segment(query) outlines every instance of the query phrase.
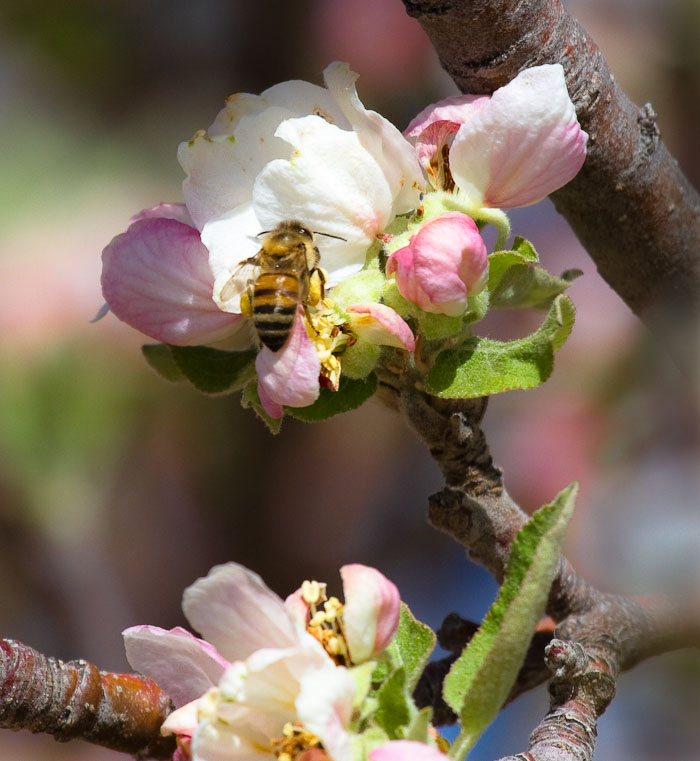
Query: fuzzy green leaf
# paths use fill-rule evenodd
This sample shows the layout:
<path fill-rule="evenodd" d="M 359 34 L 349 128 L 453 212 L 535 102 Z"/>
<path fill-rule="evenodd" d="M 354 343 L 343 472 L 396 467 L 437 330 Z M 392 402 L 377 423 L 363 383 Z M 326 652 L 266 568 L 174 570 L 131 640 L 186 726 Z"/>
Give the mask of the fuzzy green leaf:
<path fill-rule="evenodd" d="M 202 346 L 171 346 L 170 349 L 175 363 L 181 372 L 198 390 L 209 394 L 213 394 L 240 389 L 253 376 L 256 350 L 230 352 Z"/>
<path fill-rule="evenodd" d="M 515 236 L 513 243 L 513 251 L 521 255 L 525 259 L 532 262 L 539 262 L 539 257 L 532 243 L 526 239 L 520 236 Z"/>
<path fill-rule="evenodd" d="M 402 602 L 399 623 L 396 635 L 387 649 L 392 656 L 394 664 L 398 667 L 402 666 L 405 670 L 407 687 L 409 691 L 413 690 L 431 653 L 435 647 L 436 637 L 433 631 L 426 625 L 415 619 L 407 605 Z"/>
<path fill-rule="evenodd" d="M 572 328 L 575 314 L 573 303 L 565 295 L 560 295 L 553 302 L 549 313 L 539 329 L 530 335 L 514 341 L 504 342 L 478 337 L 471 338 L 458 348 L 444 351 L 439 355 L 427 376 L 427 387 L 430 392 L 444 398 L 473 398 L 510 390 L 536 387 L 545 381 L 552 372 L 554 352 L 562 345 Z"/>
<path fill-rule="evenodd" d="M 406 730 L 405 736 L 405 740 L 427 743 L 429 742 L 429 734 L 430 724 L 432 717 L 432 707 L 426 707 L 415 713 Z"/>
<path fill-rule="evenodd" d="M 518 251 L 503 251 L 494 253 L 489 256 L 489 276 L 488 287 L 490 294 L 490 306 L 494 308 L 508 309 L 513 308 L 524 308 L 547 309 L 554 298 L 569 287 L 571 279 L 555 276 Z"/>
<path fill-rule="evenodd" d="M 398 739 L 401 735 L 399 731 L 401 727 L 408 725 L 411 713 L 405 687 L 406 683 L 406 673 L 404 668 L 398 668 L 384 683 L 378 692 L 377 697 L 378 706 L 374 716 L 376 723 L 386 732 L 390 739 Z"/>
<path fill-rule="evenodd" d="M 347 411 L 357 408 L 373 395 L 377 388 L 378 383 L 377 376 L 373 373 L 364 379 L 341 378 L 338 392 L 325 388 L 321 389 L 318 399 L 311 405 L 299 408 L 285 407 L 285 412 L 291 416 L 306 422 L 317 422 Z"/>
<path fill-rule="evenodd" d="M 252 408 L 259 419 L 263 421 L 271 433 L 275 434 L 279 433 L 282 423 L 282 418 L 278 419 L 273 418 L 267 414 L 263 407 L 258 394 L 256 381 L 252 381 L 246 385 L 241 396 L 241 405 L 245 408 Z"/>
<path fill-rule="evenodd" d="M 185 377 L 175 362 L 169 345 L 160 343 L 162 344 L 148 344 L 141 347 L 142 353 L 148 364 L 163 378 L 171 382 L 178 382 L 183 381 Z"/>
<path fill-rule="evenodd" d="M 450 752 L 453 758 L 461 759 L 500 710 L 519 672 L 536 625 L 544 610 L 550 587 L 554 578 L 567 524 L 573 510 L 578 485 L 574 482 L 561 492 L 554 501 L 538 510 L 516 536 L 513 542 L 504 581 L 498 596 L 472 640 L 452 667 L 444 681 L 444 699 L 461 718 L 462 729 Z"/>

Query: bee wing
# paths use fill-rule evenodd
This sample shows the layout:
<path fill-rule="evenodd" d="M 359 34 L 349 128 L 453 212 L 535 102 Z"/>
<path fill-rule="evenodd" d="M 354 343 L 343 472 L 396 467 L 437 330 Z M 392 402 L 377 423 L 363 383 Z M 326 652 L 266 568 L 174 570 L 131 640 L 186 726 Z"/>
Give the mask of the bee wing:
<path fill-rule="evenodd" d="M 217 279 L 214 288 L 214 300 L 223 311 L 240 313 L 240 298 L 242 293 L 246 291 L 249 285 L 255 281 L 260 272 L 260 268 L 256 257 L 252 257 L 241 262 L 227 278 L 227 273 Z"/>

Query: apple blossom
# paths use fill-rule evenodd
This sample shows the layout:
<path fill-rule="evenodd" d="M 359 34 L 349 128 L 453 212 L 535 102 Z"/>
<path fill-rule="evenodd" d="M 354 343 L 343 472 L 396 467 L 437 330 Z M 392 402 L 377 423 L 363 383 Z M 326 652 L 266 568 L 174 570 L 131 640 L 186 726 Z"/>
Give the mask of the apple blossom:
<path fill-rule="evenodd" d="M 131 627 L 124 632 L 127 656 L 132 666 L 152 678 L 171 695 L 178 709 L 167 718 L 162 730 L 177 734 L 181 758 L 197 761 L 218 761 L 244 753 L 267 757 L 284 751 L 288 742 L 298 749 L 320 747 L 335 761 L 351 761 L 348 728 L 352 718 L 355 683 L 348 668 L 372 657 L 389 645 L 398 625 L 399 600 L 397 588 L 376 570 L 355 563 L 340 569 L 347 598 L 345 607 L 335 598 L 325 599 L 325 585 L 308 581 L 284 602 L 271 591 L 256 574 L 233 562 L 214 568 L 185 591 L 182 607 L 190 623 L 206 637 L 200 640 L 179 627 L 169 631 L 150 626 Z"/>
<path fill-rule="evenodd" d="M 416 233 L 411 236 L 408 244 L 394 251 L 388 259 L 386 270 L 388 274 L 395 274 L 398 288 L 402 295 L 425 311 L 454 316 L 463 314 L 467 306 L 467 297 L 477 293 L 485 287 L 488 271 L 488 261 L 486 247 L 475 223 L 470 217 L 459 212 L 446 212 L 421 224 Z"/>
<path fill-rule="evenodd" d="M 249 323 L 241 317 L 241 295 L 250 285 L 250 271 L 241 265 L 260 249 L 259 232 L 273 228 L 286 219 L 298 219 L 315 232 L 328 287 L 334 286 L 362 267 L 369 247 L 394 219 L 419 205 L 424 177 L 412 146 L 390 122 L 362 105 L 355 88 L 356 76 L 345 63 L 333 63 L 324 72 L 326 88 L 297 80 L 278 84 L 259 95 L 243 94 L 231 96 L 208 130 L 201 130 L 179 147 L 178 158 L 187 175 L 183 183 L 184 205 L 164 204 L 135 215 L 127 232 L 115 238 L 103 251 L 103 292 L 108 305 L 117 317 L 158 340 L 176 345 L 221 344 L 229 348 L 243 348 L 252 341 Z M 282 414 L 282 405 L 308 406 L 319 394 L 319 373 L 335 389 L 340 371 L 339 359 L 329 356 L 338 346 L 325 340 L 305 339 L 299 318 L 291 339 L 274 355 L 263 348 L 257 363 L 260 397 L 264 407 L 277 418 Z M 321 358 L 314 360 L 310 347 L 315 347 Z"/>
<path fill-rule="evenodd" d="M 409 125 L 404 134 L 416 140 L 416 152 L 438 190 L 451 190 L 451 179 L 456 184 L 459 196 L 466 209 L 495 208 L 512 208 L 533 204 L 564 185 L 576 175 L 585 160 L 587 134 L 580 129 L 574 107 L 569 97 L 561 64 L 536 66 L 522 71 L 509 83 L 495 91 L 490 97 L 466 95 L 442 101 L 422 111 Z M 448 186 L 438 184 L 438 167 L 443 149 L 449 146 Z"/>

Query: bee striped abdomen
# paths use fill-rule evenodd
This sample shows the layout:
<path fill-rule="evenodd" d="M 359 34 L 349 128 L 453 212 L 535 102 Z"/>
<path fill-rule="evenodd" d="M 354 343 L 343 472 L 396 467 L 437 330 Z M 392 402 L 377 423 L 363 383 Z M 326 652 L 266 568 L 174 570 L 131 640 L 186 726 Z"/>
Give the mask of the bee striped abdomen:
<path fill-rule="evenodd" d="M 300 285 L 298 277 L 292 272 L 277 273 L 273 272 L 260 274 L 253 287 L 252 303 L 253 321 L 259 337 L 263 344 L 275 352 L 282 348 L 290 334 L 300 300 Z"/>

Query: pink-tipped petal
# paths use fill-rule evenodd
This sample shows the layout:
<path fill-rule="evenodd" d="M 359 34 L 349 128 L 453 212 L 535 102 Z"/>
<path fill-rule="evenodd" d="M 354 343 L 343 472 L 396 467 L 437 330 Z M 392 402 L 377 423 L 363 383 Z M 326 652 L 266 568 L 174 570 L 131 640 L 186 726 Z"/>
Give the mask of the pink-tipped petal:
<path fill-rule="evenodd" d="M 213 279 L 208 262 L 208 251 L 201 241 L 197 230 L 172 218 L 144 218 L 131 225 L 127 232 L 115 237 L 103 251 L 102 290 L 112 312 L 121 320 L 156 340 L 176 345 L 193 345 L 217 342 L 234 332 L 242 316 L 221 312 L 212 300 Z"/>
<path fill-rule="evenodd" d="M 320 361 L 315 346 L 309 338 L 306 331 L 304 314 L 301 306 L 297 313 L 289 339 L 279 351 L 273 352 L 264 346 L 256 358 L 256 368 L 258 376 L 259 387 L 268 398 L 279 405 L 286 405 L 294 407 L 304 407 L 313 403 L 319 395 L 320 389 L 319 381 Z"/>
<path fill-rule="evenodd" d="M 351 314 L 349 321 L 353 331 L 361 338 L 375 344 L 391 346 L 412 352 L 415 347 L 415 339 L 409 326 L 393 309 L 383 304 L 370 302 L 353 304 L 347 308 Z"/>
<path fill-rule="evenodd" d="M 462 124 L 467 122 L 475 113 L 489 101 L 489 96 L 464 94 L 449 97 L 429 106 L 424 109 L 412 120 L 404 131 L 406 137 L 417 137 L 432 125 L 439 122 L 451 123 L 455 130 Z"/>
<path fill-rule="evenodd" d="M 172 699 L 176 706 L 181 706 L 199 697 L 211 687 L 217 684 L 222 674 L 229 664 L 227 660 L 221 656 L 211 644 L 200 639 L 180 627 L 168 630 L 153 626 L 144 625 L 131 627 L 125 630 L 123 634 L 127 658 L 133 668 L 153 679 Z"/>
<path fill-rule="evenodd" d="M 267 587 L 258 575 L 235 562 L 213 567 L 207 576 L 199 579 L 184 591 L 183 609 L 192 626 L 211 642 L 224 657 L 231 661 L 242 660 L 261 648 L 281 648 L 295 645 L 302 633 L 278 596 Z"/>
<path fill-rule="evenodd" d="M 290 613 L 300 626 L 306 628 L 309 615 L 309 604 L 303 599 L 301 587 L 289 595 L 284 601 L 285 606 Z"/>
<path fill-rule="evenodd" d="M 168 715 L 161 727 L 161 734 L 174 734 L 191 738 L 198 724 L 198 711 L 199 697 L 182 706 L 175 711 Z M 173 756 L 173 761 L 178 757 Z"/>
<path fill-rule="evenodd" d="M 535 67 L 523 71 L 510 83 L 494 92 L 489 102 L 459 128 L 450 151 L 450 168 L 455 181 L 465 197 L 474 205 L 498 208 L 512 208 L 534 204 L 575 177 L 585 160 L 587 135 L 579 126 L 574 107 L 568 95 L 562 65 L 554 64 Z"/>
<path fill-rule="evenodd" d="M 412 741 L 402 740 L 396 740 L 384 744 L 369 752 L 368 756 L 371 761 L 446 761 L 447 756 L 433 747 L 426 744 Z"/>
<path fill-rule="evenodd" d="M 453 316 L 460 316 L 466 308 L 468 296 L 479 292 L 485 285 L 488 268 L 487 250 L 476 225 L 470 217 L 459 212 L 447 212 L 424 223 L 405 247 L 394 252 L 388 260 L 387 273 L 396 275 L 397 286 L 404 297 L 425 311 Z"/>
<path fill-rule="evenodd" d="M 350 564 L 342 567 L 340 571 L 343 582 L 345 601 L 344 616 L 345 634 L 352 661 L 356 664 L 367 660 L 387 647 L 395 635 L 398 625 L 400 609 L 400 598 L 398 590 L 395 585 L 376 569 L 359 564 Z"/>
<path fill-rule="evenodd" d="M 284 410 L 282 405 L 274 401 L 268 394 L 265 388 L 262 384 L 258 383 L 257 389 L 259 398 L 264 411 L 274 420 L 281 419 L 284 415 Z"/>

